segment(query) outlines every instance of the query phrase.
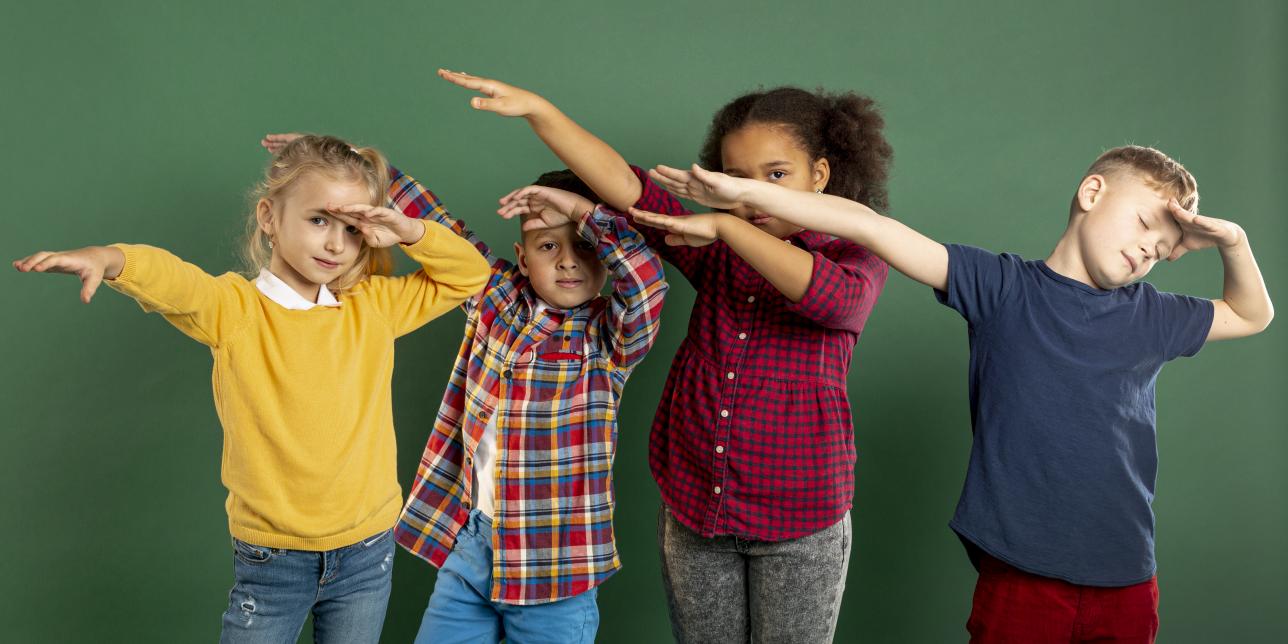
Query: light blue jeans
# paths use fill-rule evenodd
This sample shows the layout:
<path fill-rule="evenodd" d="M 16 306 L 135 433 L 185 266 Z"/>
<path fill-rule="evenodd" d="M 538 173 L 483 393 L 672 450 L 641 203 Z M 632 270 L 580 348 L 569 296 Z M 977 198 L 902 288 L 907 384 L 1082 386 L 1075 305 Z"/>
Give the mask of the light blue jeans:
<path fill-rule="evenodd" d="M 221 643 L 276 644 L 295 643 L 309 614 L 313 615 L 314 641 L 321 643 L 377 643 L 382 629 L 391 588 L 395 541 L 390 529 L 351 545 L 333 550 L 320 552 L 261 547 L 233 539 L 235 583 L 229 595 L 229 605 L 223 616 Z"/>
<path fill-rule="evenodd" d="M 504 604 L 490 601 L 492 575 L 491 520 L 476 509 L 471 511 L 466 524 L 458 534 L 456 545 L 440 570 L 416 639 L 416 644 L 440 644 L 498 642 L 504 637 L 509 644 L 551 643 L 556 644 L 593 643 L 598 626 L 597 587 L 575 596 L 550 603 L 527 605 Z"/>

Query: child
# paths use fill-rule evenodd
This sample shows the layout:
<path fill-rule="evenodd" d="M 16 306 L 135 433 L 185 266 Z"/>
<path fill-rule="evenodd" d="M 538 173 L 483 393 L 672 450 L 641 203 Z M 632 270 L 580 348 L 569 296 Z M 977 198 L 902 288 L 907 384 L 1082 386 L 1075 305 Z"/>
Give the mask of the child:
<path fill-rule="evenodd" d="M 230 273 L 214 277 L 158 248 L 122 244 L 55 253 L 41 252 L 13 263 L 19 271 L 74 273 L 82 280 L 81 300 L 88 302 L 103 279 L 212 350 L 215 404 L 224 429 L 222 479 L 229 492 L 226 506 L 233 540 L 235 581 L 223 620 L 221 642 L 293 642 L 311 612 L 318 642 L 377 642 L 392 582 L 392 532 L 402 497 L 396 476 L 391 396 L 394 338 L 415 330 L 477 292 L 487 279 L 487 264 L 473 247 L 446 231 L 375 205 L 384 201 L 388 175 L 383 157 L 373 149 L 356 150 L 334 137 L 305 136 L 282 149 L 270 163 L 248 223 L 247 251 L 254 280 Z M 386 248 L 398 243 L 423 269 L 401 277 L 374 275 L 390 262 Z"/>
<path fill-rule="evenodd" d="M 491 262 L 492 274 L 483 292 L 463 303 L 468 317 L 460 351 L 396 533 L 397 543 L 440 569 L 416 642 L 593 642 L 598 623 L 597 587 L 620 567 L 612 526 L 614 499 L 611 469 L 615 454 L 617 406 L 627 378 L 655 341 L 667 285 L 659 261 L 623 217 L 592 203 L 589 191 L 570 173 L 547 173 L 534 185 L 503 197 L 501 215 L 522 218 L 521 243 L 515 243 L 516 264 L 497 256 L 413 178 L 391 168 L 390 200 L 408 217 L 435 220 L 470 242 Z M 614 279 L 611 298 L 598 295 L 610 273 Z M 293 135 L 271 135 L 266 145 Z M 557 186 L 582 192 L 584 196 L 546 186 Z"/>
<path fill-rule="evenodd" d="M 1198 191 L 1193 177 L 1181 165 L 1153 148 L 1127 146 L 1108 150 L 1087 170 L 1074 196 L 1066 230 L 1045 262 L 958 245 L 942 245 L 860 204 L 836 197 L 804 194 L 695 168 L 690 173 L 659 166 L 654 176 L 678 194 L 717 208 L 739 205 L 862 243 L 909 277 L 933 287 L 939 301 L 957 310 L 968 322 L 971 351 L 969 383 L 974 440 L 965 484 L 952 525 L 980 572 L 968 627 L 974 642 L 1153 642 L 1158 628 L 1152 502 L 1157 464 L 1154 382 L 1164 362 L 1197 353 L 1206 341 L 1243 337 L 1263 331 L 1274 316 L 1272 305 L 1243 229 L 1228 221 L 1197 215 Z M 1175 260 L 1187 252 L 1213 246 L 1220 249 L 1225 272 L 1224 298 L 1214 301 L 1161 292 L 1140 280 L 1160 259 Z M 684 236 L 692 220 L 636 213 L 637 220 Z"/>
<path fill-rule="evenodd" d="M 853 349 L 887 276 L 887 265 L 866 249 L 742 207 L 715 226 L 690 226 L 681 246 L 668 245 L 659 230 L 641 230 L 652 247 L 686 276 L 698 292 L 687 335 L 672 366 L 650 436 L 650 465 L 662 496 L 658 539 L 674 635 L 679 641 L 831 641 L 839 612 L 851 546 L 849 511 L 853 500 L 855 448 L 846 380 Z M 883 122 L 872 100 L 855 94 L 831 95 L 783 88 L 741 96 L 718 111 L 703 149 L 703 159 L 732 173 L 806 193 L 825 192 L 884 206 L 891 150 L 881 133 Z M 527 119 L 537 135 L 609 205 L 620 210 L 633 206 L 680 215 L 689 212 L 610 148 L 535 94 L 491 80 L 440 70 L 442 78 L 487 95 L 471 99 L 475 108 Z"/>

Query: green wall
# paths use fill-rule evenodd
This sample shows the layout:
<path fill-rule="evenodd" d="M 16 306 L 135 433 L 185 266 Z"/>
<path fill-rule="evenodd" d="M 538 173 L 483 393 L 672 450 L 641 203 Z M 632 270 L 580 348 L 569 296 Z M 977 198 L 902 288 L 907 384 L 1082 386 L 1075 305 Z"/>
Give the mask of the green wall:
<path fill-rule="evenodd" d="M 701 3 L 349 2 L 97 3 L 5 0 L 0 16 L 4 219 L 0 254 L 8 260 L 36 251 L 124 240 L 161 245 L 215 273 L 230 269 L 250 187 L 267 159 L 256 144 L 264 132 L 299 130 L 332 133 L 378 147 L 432 187 L 498 249 L 518 232 L 492 214 L 496 197 L 558 164 L 521 123 L 469 111 L 466 94 L 433 77 L 439 66 L 499 77 L 541 91 L 640 165 L 691 162 L 713 110 L 741 91 L 784 83 L 868 92 L 883 104 L 896 157 L 891 213 L 934 237 L 1043 258 L 1060 234 L 1070 196 L 1081 172 L 1102 149 L 1128 142 L 1157 145 L 1186 163 L 1200 181 L 1203 210 L 1245 226 L 1274 293 L 1288 276 L 1284 253 L 1288 126 L 1288 8 L 1277 2 L 1005 3 L 705 2 Z M 218 471 L 221 434 L 211 401 L 208 351 L 106 288 L 90 307 L 78 303 L 74 278 L 20 275 L 8 269 L 1 274 L 4 370 L 0 373 L 0 504 L 7 525 L 0 540 L 0 620 L 6 641 L 212 641 L 231 585 L 231 560 Z M 975 575 L 948 527 L 969 452 L 965 324 L 925 288 L 893 275 L 859 344 L 850 379 L 860 453 L 853 553 L 838 642 L 963 642 Z M 1283 642 L 1282 610 L 1288 599 L 1288 437 L 1285 430 L 1288 321 L 1255 338 L 1214 345 L 1165 369 L 1159 383 L 1158 557 L 1160 562 L 1162 642 Z M 617 468 L 618 531 L 625 568 L 603 588 L 601 642 L 661 642 L 670 639 L 654 538 L 657 492 L 645 465 L 649 422 L 694 296 L 677 275 L 658 345 L 627 388 Z M 395 391 L 402 482 L 412 475 L 454 355 L 463 318 L 456 312 L 400 342 Z M 435 579 L 429 565 L 399 553 L 385 640 L 408 641 Z M 1221 289 L 1220 258 L 1210 251 L 1158 268 L 1150 279 L 1161 288 L 1217 297 Z"/>

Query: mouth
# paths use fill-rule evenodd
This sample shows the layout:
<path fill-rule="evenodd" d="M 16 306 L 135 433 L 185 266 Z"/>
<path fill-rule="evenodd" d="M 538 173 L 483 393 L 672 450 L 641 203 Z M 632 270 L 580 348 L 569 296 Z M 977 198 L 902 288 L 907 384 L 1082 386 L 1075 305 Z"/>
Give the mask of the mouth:
<path fill-rule="evenodd" d="M 327 270 L 333 270 L 339 266 L 339 262 L 333 262 L 316 257 L 313 257 L 314 260 L 318 265 Z"/>
<path fill-rule="evenodd" d="M 1124 252 L 1122 254 L 1126 262 L 1129 266 L 1133 275 L 1137 269 L 1137 264 L 1129 255 Z"/>
<path fill-rule="evenodd" d="M 574 289 L 580 287 L 586 281 L 582 279 L 560 279 L 555 281 L 559 287 L 567 289 Z"/>
<path fill-rule="evenodd" d="M 748 221 L 754 225 L 758 226 L 762 226 L 774 220 L 772 216 L 760 214 L 756 214 L 747 219 Z"/>

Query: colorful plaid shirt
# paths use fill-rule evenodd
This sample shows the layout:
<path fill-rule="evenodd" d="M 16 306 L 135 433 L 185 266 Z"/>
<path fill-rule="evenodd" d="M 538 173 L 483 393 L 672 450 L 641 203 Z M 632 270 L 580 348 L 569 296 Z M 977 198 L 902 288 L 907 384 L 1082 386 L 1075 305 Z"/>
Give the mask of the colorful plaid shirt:
<path fill-rule="evenodd" d="M 626 380 L 656 339 L 666 286 L 660 261 L 624 217 L 601 206 L 581 218 L 576 232 L 595 246 L 614 283 L 611 297 L 598 296 L 575 309 L 537 312 L 535 292 L 515 265 L 495 255 L 459 221 L 452 218 L 434 194 L 395 169 L 390 196 L 397 208 L 410 217 L 432 218 L 474 243 L 492 265 L 492 276 L 483 291 L 463 305 L 467 314 L 464 338 L 403 513 L 395 529 L 397 541 L 411 553 L 441 567 L 470 511 L 474 452 L 490 418 L 496 416 L 496 494 L 492 536 L 493 558 L 491 600 L 511 604 L 538 604 L 574 596 L 600 584 L 620 567 L 613 531 L 614 496 L 612 470 L 616 444 L 618 403 Z"/>
<path fill-rule="evenodd" d="M 846 380 L 854 347 L 887 278 L 888 266 L 872 252 L 854 243 L 811 231 L 796 233 L 786 241 L 812 253 L 814 260 L 811 282 L 801 302 L 793 303 L 722 241 L 704 247 L 666 246 L 663 231 L 642 227 L 643 235 L 662 257 L 680 270 L 698 292 L 685 336 L 670 369 L 650 436 L 650 465 L 663 501 L 679 521 L 704 537 L 730 535 L 773 542 L 808 535 L 835 524 L 852 505 L 856 454 Z M 645 171 L 634 168 L 644 187 L 636 208 L 666 214 L 689 214 L 678 200 L 649 180 Z"/>

